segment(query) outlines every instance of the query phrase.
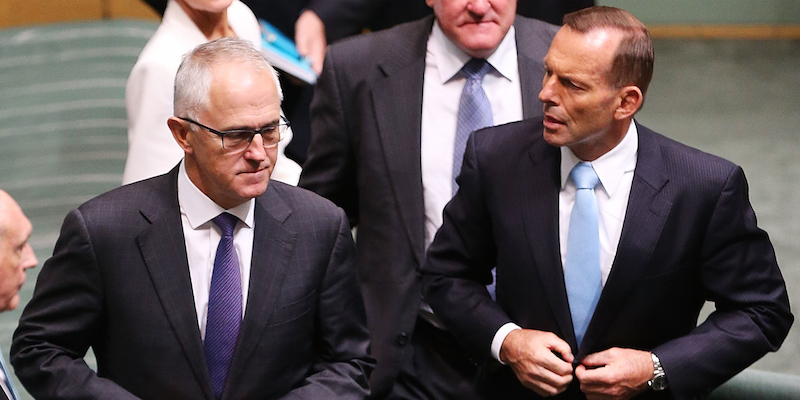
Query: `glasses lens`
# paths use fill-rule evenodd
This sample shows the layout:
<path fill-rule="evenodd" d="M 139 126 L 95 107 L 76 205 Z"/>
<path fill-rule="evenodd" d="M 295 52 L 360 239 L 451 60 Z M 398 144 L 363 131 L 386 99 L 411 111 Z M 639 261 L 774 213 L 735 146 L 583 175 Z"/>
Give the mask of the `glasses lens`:
<path fill-rule="evenodd" d="M 223 139 L 223 146 L 227 149 L 236 150 L 245 148 L 250 142 L 255 132 L 253 131 L 231 131 L 224 134 Z"/>

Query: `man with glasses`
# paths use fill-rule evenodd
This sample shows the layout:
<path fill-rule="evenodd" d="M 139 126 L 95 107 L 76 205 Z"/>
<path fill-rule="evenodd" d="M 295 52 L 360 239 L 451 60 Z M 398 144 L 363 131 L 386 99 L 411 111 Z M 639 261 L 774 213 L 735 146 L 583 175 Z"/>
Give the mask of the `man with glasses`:
<path fill-rule="evenodd" d="M 270 180 L 279 141 L 288 124 L 280 115 L 281 95 L 274 70 L 251 44 L 238 38 L 226 38 L 203 44 L 186 56 L 176 76 L 175 115 L 167 121 L 174 137 L 186 154 L 182 162 L 167 174 L 113 190 L 86 203 L 68 214 L 52 258 L 43 266 L 33 298 L 24 311 L 12 345 L 12 362 L 23 384 L 35 398 L 192 399 L 362 399 L 368 395 L 367 378 L 374 364 L 367 354 L 368 343 L 363 304 L 356 279 L 354 247 L 345 214 L 328 201 L 307 191 Z M 97 359 L 97 373 L 82 358 L 91 346 Z"/>

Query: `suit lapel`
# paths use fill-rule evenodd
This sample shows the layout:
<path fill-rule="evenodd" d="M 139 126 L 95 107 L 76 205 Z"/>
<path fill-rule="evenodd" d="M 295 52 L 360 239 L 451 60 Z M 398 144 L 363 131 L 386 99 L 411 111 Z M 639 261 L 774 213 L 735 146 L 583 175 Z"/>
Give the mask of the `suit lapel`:
<path fill-rule="evenodd" d="M 421 165 L 421 124 L 423 81 L 427 41 L 434 19 L 430 17 L 415 23 L 421 27 L 407 30 L 414 33 L 403 46 L 392 47 L 385 60 L 377 64 L 381 74 L 374 82 L 372 97 L 381 145 L 387 165 L 392 188 L 402 188 L 394 192 L 400 213 L 412 245 L 416 259 L 421 264 L 424 257 L 424 208 Z"/>
<path fill-rule="evenodd" d="M 598 303 L 595 313 L 589 326 L 578 356 L 583 357 L 592 349 L 594 342 L 607 328 L 617 311 L 645 272 L 660 236 L 672 204 L 670 200 L 663 190 L 668 181 L 662 161 L 661 149 L 655 139 L 655 133 L 637 123 L 639 145 L 636 167 L 627 209 L 618 248 L 611 271 Z"/>
<path fill-rule="evenodd" d="M 522 97 L 523 119 L 535 118 L 543 115 L 542 104 L 538 99 L 538 95 L 542 87 L 541 77 L 543 73 L 543 59 L 549 49 L 549 44 L 556 28 L 545 23 L 516 15 L 515 24 L 515 36 Z"/>
<path fill-rule="evenodd" d="M 256 200 L 254 241 L 251 264 L 251 276 L 247 305 L 229 375 L 224 398 L 237 398 L 235 391 L 242 379 L 247 379 L 248 366 L 272 315 L 281 290 L 286 272 L 293 254 L 297 233 L 287 229 L 282 223 L 291 215 L 291 209 L 270 183 L 266 192 Z"/>
<path fill-rule="evenodd" d="M 152 224 L 138 236 L 138 242 L 143 258 L 160 301 L 171 326 L 194 374 L 207 399 L 213 399 L 213 391 L 205 362 L 203 346 L 197 321 L 184 238 L 177 196 L 177 167 L 163 179 L 164 187 L 153 192 L 163 193 L 163 197 L 146 202 L 151 206 L 142 208 L 141 214 Z"/>
<path fill-rule="evenodd" d="M 523 202 L 526 206 L 523 213 L 524 223 L 532 259 L 545 291 L 557 323 L 565 339 L 575 347 L 576 340 L 572 326 L 564 281 L 559 249 L 558 202 L 560 187 L 560 154 L 558 149 L 547 144 L 541 136 L 541 130 L 538 129 L 536 141 L 530 153 L 530 160 L 522 165 L 521 193 L 523 193 Z"/>

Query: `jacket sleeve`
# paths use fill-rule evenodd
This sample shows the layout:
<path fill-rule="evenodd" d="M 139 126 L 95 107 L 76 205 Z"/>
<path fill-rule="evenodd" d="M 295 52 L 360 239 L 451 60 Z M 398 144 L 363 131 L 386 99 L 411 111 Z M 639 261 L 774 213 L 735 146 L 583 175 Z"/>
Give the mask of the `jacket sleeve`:
<path fill-rule="evenodd" d="M 793 323 L 785 284 L 777 264 L 773 248 L 766 232 L 757 227 L 755 214 L 749 202 L 747 183 L 742 169 L 736 166 L 727 177 L 707 227 L 700 254 L 700 279 L 708 300 L 715 303 L 715 311 L 688 335 L 667 342 L 652 350 L 660 359 L 675 399 L 686 399 L 705 392 L 710 387 L 716 387 L 756 361 L 768 352 L 778 350 Z"/>
<path fill-rule="evenodd" d="M 44 265 L 38 277 L 33 297 L 23 312 L 11 346 L 11 362 L 19 379 L 32 396 L 37 399 L 137 399 L 132 395 L 110 380 L 99 377 L 86 363 L 83 359 L 94 338 L 101 334 L 100 329 L 104 297 L 98 265 L 84 219 L 79 210 L 73 210 L 66 217 L 52 257 Z"/>

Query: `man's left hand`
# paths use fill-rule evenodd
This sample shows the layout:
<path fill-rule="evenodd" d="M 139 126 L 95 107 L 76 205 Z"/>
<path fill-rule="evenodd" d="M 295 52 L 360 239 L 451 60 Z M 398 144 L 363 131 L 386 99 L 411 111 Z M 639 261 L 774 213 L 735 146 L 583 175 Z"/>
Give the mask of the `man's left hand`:
<path fill-rule="evenodd" d="M 649 352 L 630 349 L 612 348 L 601 352 L 588 355 L 575 370 L 576 377 L 580 383 L 580 388 L 586 395 L 588 400 L 626 400 L 648 389 L 647 382 L 653 377 L 654 369 L 653 362 Z"/>

